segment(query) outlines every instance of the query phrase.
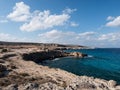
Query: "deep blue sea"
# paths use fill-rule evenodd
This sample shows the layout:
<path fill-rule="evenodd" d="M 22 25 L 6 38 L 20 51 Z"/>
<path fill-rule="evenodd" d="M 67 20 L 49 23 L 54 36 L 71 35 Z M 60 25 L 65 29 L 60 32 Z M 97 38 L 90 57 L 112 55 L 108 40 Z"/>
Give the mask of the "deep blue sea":
<path fill-rule="evenodd" d="M 120 48 L 106 48 L 102 49 L 89 49 L 73 50 L 67 50 L 67 52 L 71 52 L 75 51 L 85 53 L 89 55 L 88 57 L 82 58 L 77 58 L 69 57 L 56 59 L 52 61 L 47 60 L 44 64 L 45 65 L 52 67 L 59 68 L 73 73 L 78 75 L 82 75 L 91 76 L 104 79 L 107 80 L 112 80 L 110 79 L 117 81 L 118 84 L 120 84 Z"/>

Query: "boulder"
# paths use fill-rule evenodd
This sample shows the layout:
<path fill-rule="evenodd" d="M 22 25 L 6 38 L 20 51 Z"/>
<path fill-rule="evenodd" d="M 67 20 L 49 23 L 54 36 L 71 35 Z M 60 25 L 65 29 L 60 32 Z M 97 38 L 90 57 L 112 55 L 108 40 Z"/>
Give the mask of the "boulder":
<path fill-rule="evenodd" d="M 109 80 L 108 82 L 108 86 L 111 87 L 115 87 L 116 85 L 116 81 L 112 80 Z"/>
<path fill-rule="evenodd" d="M 71 56 L 78 57 L 84 57 L 88 55 L 86 54 L 85 54 L 78 52 L 74 52 L 70 53 Z"/>

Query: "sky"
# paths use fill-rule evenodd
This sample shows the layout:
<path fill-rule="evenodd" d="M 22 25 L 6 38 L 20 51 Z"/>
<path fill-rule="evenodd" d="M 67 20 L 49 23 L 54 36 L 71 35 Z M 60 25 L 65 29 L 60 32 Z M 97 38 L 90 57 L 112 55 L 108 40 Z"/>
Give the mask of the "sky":
<path fill-rule="evenodd" d="M 95 47 L 120 47 L 120 0 L 0 0 L 0 41 L 24 42 L 28 42 L 49 43 L 70 44 L 74 44 L 81 45 Z"/>

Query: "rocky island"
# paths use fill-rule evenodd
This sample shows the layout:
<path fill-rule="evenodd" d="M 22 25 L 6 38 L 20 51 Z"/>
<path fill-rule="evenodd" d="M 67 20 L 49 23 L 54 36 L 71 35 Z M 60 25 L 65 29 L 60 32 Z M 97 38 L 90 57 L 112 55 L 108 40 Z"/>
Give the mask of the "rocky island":
<path fill-rule="evenodd" d="M 120 90 L 120 85 L 117 85 L 116 81 L 110 80 L 109 81 L 92 77 L 84 76 L 78 76 L 69 72 L 56 68 L 51 68 L 47 66 L 43 66 L 39 64 L 37 64 L 47 59 L 52 59 L 60 57 L 72 56 L 77 57 L 83 57 L 87 56 L 87 54 L 77 53 L 79 52 L 74 52 L 70 53 L 62 51 L 62 50 L 69 49 L 75 49 L 88 48 L 88 47 L 73 45 L 67 45 L 53 44 L 25 43 L 4 42 L 3 42 L 0 42 L 0 90 Z"/>

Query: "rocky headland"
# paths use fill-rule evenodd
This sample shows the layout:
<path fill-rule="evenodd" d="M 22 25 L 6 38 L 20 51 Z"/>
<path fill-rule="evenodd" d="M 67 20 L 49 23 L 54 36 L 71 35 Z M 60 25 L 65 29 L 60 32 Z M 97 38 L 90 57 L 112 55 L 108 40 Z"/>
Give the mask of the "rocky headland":
<path fill-rule="evenodd" d="M 56 68 L 51 68 L 47 66 L 43 66 L 38 64 L 40 62 L 47 59 L 53 59 L 59 57 L 73 56 L 78 57 L 83 57 L 87 55 L 85 54 L 80 53 L 76 52 L 71 53 L 63 52 L 62 50 L 58 50 L 58 48 L 50 49 L 46 48 L 42 48 L 38 46 L 32 45 L 9 45 L 2 44 L 0 47 L 0 90 L 120 90 L 120 85 L 116 85 L 118 84 L 114 81 L 112 80 L 107 81 L 107 80 L 100 79 L 92 77 L 82 76 L 78 76 L 66 71 Z"/>

